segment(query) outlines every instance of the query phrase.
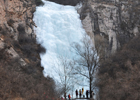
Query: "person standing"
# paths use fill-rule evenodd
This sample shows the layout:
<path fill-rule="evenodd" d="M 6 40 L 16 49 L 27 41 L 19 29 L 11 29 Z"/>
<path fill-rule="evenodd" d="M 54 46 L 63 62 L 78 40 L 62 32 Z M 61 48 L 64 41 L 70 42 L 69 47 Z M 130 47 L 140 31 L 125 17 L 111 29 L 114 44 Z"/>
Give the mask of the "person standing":
<path fill-rule="evenodd" d="M 76 94 L 76 98 L 78 98 L 78 93 L 77 88 L 75 92 Z"/>
<path fill-rule="evenodd" d="M 70 93 L 68 96 L 69 100 L 71 99 Z"/>
<path fill-rule="evenodd" d="M 86 96 L 88 100 L 88 90 L 86 90 Z"/>
<path fill-rule="evenodd" d="M 82 96 L 84 92 L 84 88 L 82 88 Z"/>
<path fill-rule="evenodd" d="M 61 100 L 64 100 L 63 96 L 62 98 L 61 96 Z"/>
<path fill-rule="evenodd" d="M 64 93 L 64 96 L 65 100 L 66 100 L 66 93 Z"/>
<path fill-rule="evenodd" d="M 79 95 L 80 99 L 81 97 L 82 92 L 81 94 L 81 88 L 79 91 Z"/>

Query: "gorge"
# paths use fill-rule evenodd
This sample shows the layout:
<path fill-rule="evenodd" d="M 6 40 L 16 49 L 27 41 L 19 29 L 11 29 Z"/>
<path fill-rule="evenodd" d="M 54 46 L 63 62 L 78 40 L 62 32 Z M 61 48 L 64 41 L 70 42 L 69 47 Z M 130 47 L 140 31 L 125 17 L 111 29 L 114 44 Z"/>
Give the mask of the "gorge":
<path fill-rule="evenodd" d="M 81 38 L 84 33 L 88 34 L 93 42 L 101 59 L 99 69 L 97 75 L 97 81 L 93 83 L 93 87 L 98 87 L 99 91 L 96 97 L 97 100 L 104 100 L 105 97 L 108 100 L 138 100 L 139 96 L 139 65 L 140 57 L 139 48 L 140 16 L 140 4 L 139 0 L 71 0 L 50 0 L 49 1 L 43 0 L 43 2 L 40 0 L 1 0 L 0 3 L 0 87 L 0 99 L 5 100 L 50 100 L 60 97 L 60 91 L 57 91 L 54 79 L 55 79 L 56 73 L 52 73 L 54 67 L 54 63 L 57 58 L 58 54 L 66 56 L 69 56 L 68 59 L 72 58 L 75 55 L 69 52 L 71 42 L 78 42 Z M 74 7 L 78 2 L 82 2 L 82 6 L 80 9 Z M 59 4 L 52 3 L 54 2 L 59 3 Z"/>

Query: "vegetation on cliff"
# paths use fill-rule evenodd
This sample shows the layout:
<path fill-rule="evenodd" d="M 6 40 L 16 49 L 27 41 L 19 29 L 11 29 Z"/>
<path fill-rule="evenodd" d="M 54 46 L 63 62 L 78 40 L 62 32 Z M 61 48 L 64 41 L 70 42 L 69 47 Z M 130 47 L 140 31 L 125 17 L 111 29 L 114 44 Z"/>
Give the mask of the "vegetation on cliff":
<path fill-rule="evenodd" d="M 35 6 L 38 5 L 42 4 L 42 0 L 29 0 L 31 1 L 25 0 L 13 0 L 15 1 L 2 0 L 0 4 L 0 6 L 3 5 L 2 7 L 6 7 L 6 11 L 0 8 L 1 12 L 3 16 L 1 16 L 2 21 L 0 23 L 0 100 L 46 100 L 51 100 L 56 97 L 57 93 L 55 89 L 55 83 L 53 79 L 48 76 L 45 78 L 43 74 L 43 67 L 41 66 L 40 59 L 41 61 L 39 54 L 41 53 L 45 53 L 46 51 L 41 45 L 36 42 L 36 37 L 32 27 L 35 26 L 35 25 L 32 18 L 33 18 L 33 13 L 35 10 Z"/>
<path fill-rule="evenodd" d="M 35 4 L 38 6 L 45 4 L 40 0 L 35 0 Z"/>
<path fill-rule="evenodd" d="M 140 81 L 140 71 L 139 73 L 140 67 L 140 36 L 138 36 L 133 39 L 127 44 L 123 47 L 123 49 L 112 56 L 104 61 L 100 66 L 99 69 L 97 85 L 99 88 L 99 92 L 100 100 L 137 100 L 140 98 L 139 92 L 140 90 L 140 85 L 139 87 Z"/>
<path fill-rule="evenodd" d="M 77 4 L 84 1 L 85 0 L 47 0 L 50 1 L 55 2 L 59 4 L 68 5 L 76 6 Z"/>
<path fill-rule="evenodd" d="M 27 37 L 23 26 L 21 25 L 20 24 L 18 28 L 19 34 L 18 42 L 14 40 L 12 35 L 5 30 L 3 29 L 1 29 L 0 34 L 2 35 L 0 36 L 4 38 L 4 48 L 0 49 L 0 99 L 5 100 L 11 100 L 17 98 L 21 98 L 24 100 L 37 100 L 41 99 L 42 100 L 46 100 L 46 99 L 50 100 L 55 97 L 56 97 L 55 84 L 54 80 L 48 76 L 48 77 L 45 78 L 43 75 L 42 70 L 43 72 L 43 67 L 41 67 L 39 53 L 44 53 L 45 51 L 45 49 L 38 44 L 36 42 L 35 38 Z M 13 48 L 19 56 L 14 58 L 13 56 L 17 56 L 10 53 L 6 51 L 11 50 L 9 49 Z M 20 59 L 22 59 L 25 61 L 26 65 L 22 65 L 20 61 Z"/>
<path fill-rule="evenodd" d="M 101 5 L 107 5 L 116 9 L 117 17 L 115 18 L 117 18 L 115 29 L 113 30 L 115 33 L 117 41 L 117 48 L 116 53 L 110 53 L 110 47 L 114 46 L 113 45 L 112 38 L 111 40 L 105 44 L 109 44 L 109 49 L 104 49 L 108 47 L 107 46 L 103 47 L 104 52 L 105 51 L 109 51 L 110 54 L 105 53 L 105 56 L 102 56 L 102 53 L 100 58 L 103 57 L 105 58 L 100 62 L 99 69 L 97 76 L 96 84 L 99 90 L 99 96 L 100 100 L 138 100 L 140 95 L 139 93 L 140 89 L 139 73 L 140 59 L 140 54 L 139 56 L 140 51 L 139 46 L 140 48 L 140 43 L 139 45 L 140 39 L 139 33 L 140 31 L 140 9 L 139 11 L 140 5 L 140 1 L 138 0 L 111 0 L 92 0 L 96 2 L 94 3 L 98 3 Z M 96 38 L 97 36 L 95 35 L 95 46 L 99 43 L 99 39 Z M 101 38 L 101 32 L 97 32 L 100 36 Z M 100 9 L 99 14 L 101 11 L 105 11 Z M 100 45 L 106 42 L 104 42 L 99 45 L 102 46 Z M 100 19 L 96 20 L 99 21 Z M 95 9 L 95 10 L 99 11 L 96 9 Z M 110 9 L 110 10 L 114 11 L 111 9 Z M 93 12 L 96 13 L 96 11 Z M 101 16 L 96 16 L 99 17 Z M 107 18 L 110 19 L 112 18 Z"/>

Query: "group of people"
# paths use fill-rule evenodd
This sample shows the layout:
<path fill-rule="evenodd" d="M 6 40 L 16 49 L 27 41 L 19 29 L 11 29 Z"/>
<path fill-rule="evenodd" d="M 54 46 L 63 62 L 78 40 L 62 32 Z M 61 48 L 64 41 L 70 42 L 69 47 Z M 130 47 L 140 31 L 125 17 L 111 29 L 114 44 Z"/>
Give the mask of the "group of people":
<path fill-rule="evenodd" d="M 69 93 L 68 98 L 70 100 L 71 99 L 71 95 Z M 66 100 L 66 94 L 65 92 L 64 97 Z M 62 100 L 65 100 L 63 98 L 62 96 Z"/>
<path fill-rule="evenodd" d="M 84 88 L 80 89 L 79 88 L 79 92 L 76 88 L 75 94 L 76 92 L 76 97 L 77 99 L 79 94 L 79 98 L 85 98 L 84 92 Z M 94 92 L 92 91 L 86 90 L 86 94 L 85 92 L 87 100 L 89 98 L 89 94 L 90 94 L 90 98 L 93 98 Z M 64 95 L 64 98 L 63 97 L 60 99 L 64 100 L 65 97 L 66 100 L 67 96 L 66 98 L 66 92 Z M 69 93 L 68 98 L 70 100 L 71 99 L 71 95 Z"/>
<path fill-rule="evenodd" d="M 84 93 L 83 95 L 84 91 L 84 88 L 82 88 L 82 91 L 80 88 L 79 93 L 78 92 L 77 88 L 75 92 L 76 94 L 76 98 L 78 98 L 78 93 L 79 94 L 79 98 L 81 98 L 83 96 L 84 99 L 85 97 Z M 88 99 L 89 98 L 88 96 L 90 93 L 90 99 L 91 97 L 92 99 L 94 94 L 93 91 L 86 90 L 86 98 Z"/>
<path fill-rule="evenodd" d="M 68 96 L 69 100 L 71 99 L 70 93 Z"/>
<path fill-rule="evenodd" d="M 84 98 L 83 92 L 84 94 L 84 88 L 82 88 L 82 91 L 80 88 L 79 93 L 79 98 L 81 98 L 82 94 Z M 75 93 L 76 91 L 76 98 L 78 98 L 78 90 L 76 89 Z"/>

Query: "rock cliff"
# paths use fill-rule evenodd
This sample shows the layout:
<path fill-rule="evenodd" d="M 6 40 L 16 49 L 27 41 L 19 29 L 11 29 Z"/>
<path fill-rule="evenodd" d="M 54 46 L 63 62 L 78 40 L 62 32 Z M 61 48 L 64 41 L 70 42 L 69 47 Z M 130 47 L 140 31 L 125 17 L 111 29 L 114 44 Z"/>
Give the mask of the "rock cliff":
<path fill-rule="evenodd" d="M 97 79 L 94 85 L 92 86 L 97 86 L 97 92 L 95 87 L 96 95 L 96 100 L 105 100 L 103 99 L 110 100 L 132 100 L 130 99 L 137 100 L 139 97 L 138 93 L 139 89 L 139 85 L 135 85 L 140 83 L 138 82 L 139 76 L 138 78 L 139 68 L 139 64 L 138 62 L 140 61 L 139 56 L 140 48 L 139 50 L 140 30 L 140 1 L 138 0 L 87 0 L 89 1 L 83 3 L 83 7 L 81 9 L 80 16 L 82 20 L 83 26 L 88 34 L 90 35 L 97 49 L 102 49 L 102 55 L 100 52 L 100 59 L 104 58 L 106 59 L 101 60 L 100 64 L 98 67 L 98 72 L 96 77 Z"/>
<path fill-rule="evenodd" d="M 17 100 L 17 98 L 20 98 L 20 100 L 34 100 L 39 99 L 43 100 L 47 98 L 55 97 L 54 96 L 54 83 L 53 79 L 49 78 L 50 77 L 44 78 L 42 71 L 43 71 L 43 67 L 41 67 L 39 53 L 41 53 L 45 52 L 45 49 L 39 44 L 37 44 L 36 39 L 35 33 L 33 29 L 33 27 L 37 27 L 33 21 L 33 13 L 34 13 L 36 9 L 36 5 L 42 4 L 43 3 L 39 0 L 0 0 L 0 87 L 1 85 L 0 94 L 0 100 Z"/>
<path fill-rule="evenodd" d="M 7 29 L 14 37 L 16 41 L 18 37 L 18 33 L 19 33 L 17 29 L 17 28 L 21 23 L 24 27 L 25 25 L 25 30 L 28 35 L 31 35 L 33 32 L 33 25 L 35 25 L 33 21 L 32 22 L 33 16 L 33 12 L 35 11 L 35 7 L 36 7 L 31 0 L 30 1 L 24 0 L 1 0 L 0 3 L 0 15 L 1 13 L 0 22 L 0 26 Z"/>
<path fill-rule="evenodd" d="M 116 52 L 116 50 L 123 46 L 123 44 L 127 43 L 127 42 L 139 33 L 140 29 L 139 30 L 140 22 L 139 24 L 140 19 L 138 18 L 139 14 L 139 6 L 137 0 L 136 0 L 133 2 L 130 0 L 127 1 L 123 0 L 88 0 L 83 3 L 83 8 L 82 6 L 80 16 L 82 20 L 83 26 L 87 33 L 91 35 L 90 36 L 94 37 L 94 42 L 96 46 L 100 40 L 98 39 L 103 39 L 102 42 L 107 44 L 105 48 L 108 53 L 112 53 Z"/>
<path fill-rule="evenodd" d="M 5 49 L 11 56 L 13 58 L 19 58 L 19 62 L 21 63 L 21 66 L 26 66 L 27 64 L 26 60 L 23 59 L 28 59 L 23 57 L 22 53 L 21 53 L 16 50 L 19 49 L 20 49 L 19 51 L 23 52 L 22 51 L 23 48 L 22 48 L 23 44 L 19 43 L 22 41 L 23 42 L 22 38 L 29 38 L 27 39 L 31 40 L 35 39 L 35 35 L 34 33 L 33 26 L 35 26 L 34 22 L 33 21 L 33 12 L 35 11 L 36 7 L 35 2 L 23 0 L 1 0 L 0 3 L 0 15 L 1 13 L 0 22 L 0 33 L 1 31 L 0 38 L 1 38 L 0 42 L 1 46 L 0 47 L 1 49 Z M 15 43 L 16 43 L 21 46 L 21 50 L 20 48 L 17 48 L 15 45 Z M 35 54 L 38 56 L 38 61 L 40 61 L 39 54 Z M 36 45 L 36 47 L 37 47 L 36 43 L 35 42 L 34 46 Z"/>

